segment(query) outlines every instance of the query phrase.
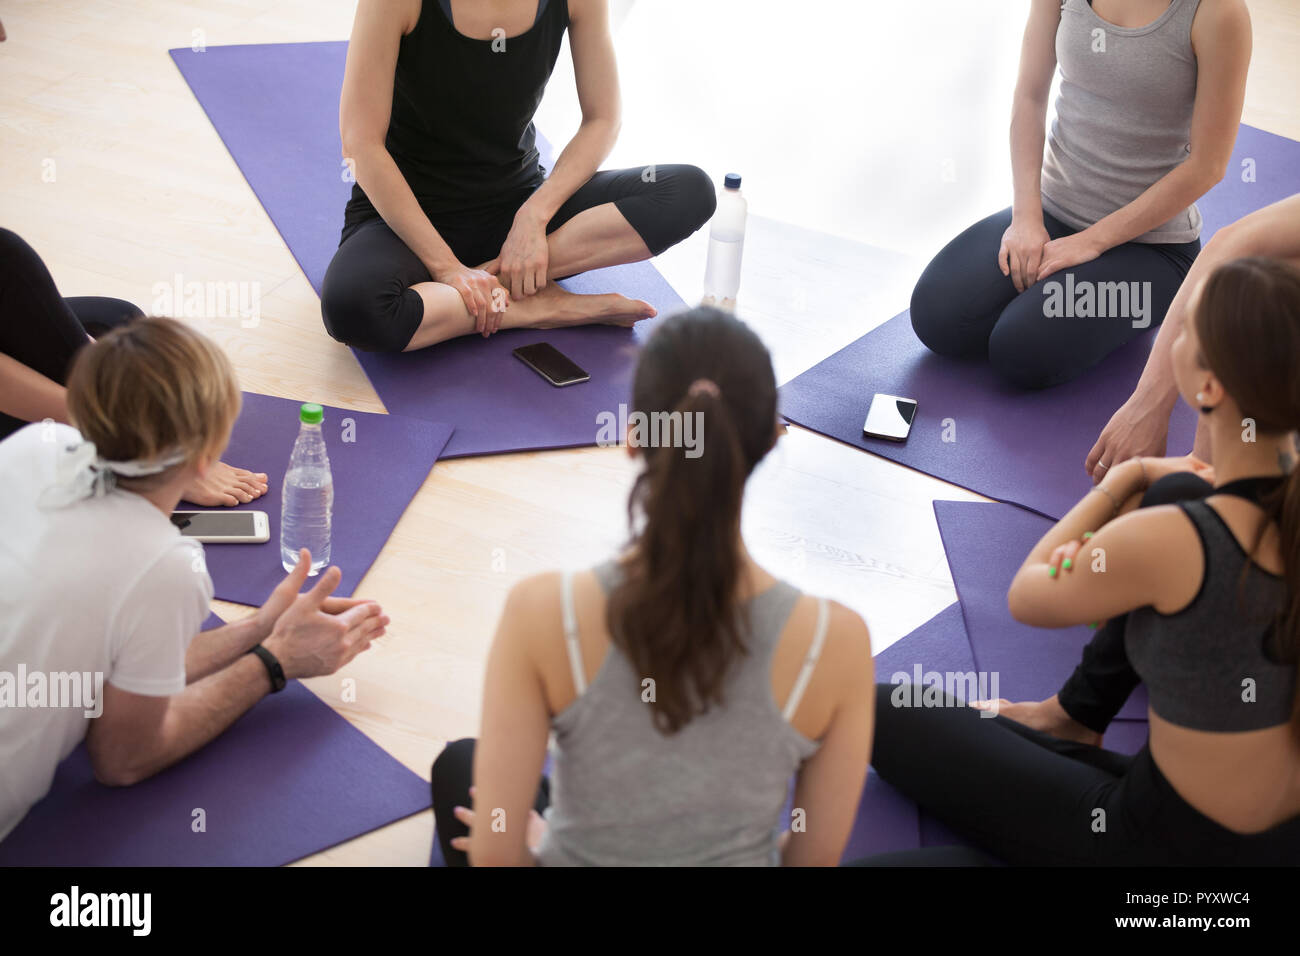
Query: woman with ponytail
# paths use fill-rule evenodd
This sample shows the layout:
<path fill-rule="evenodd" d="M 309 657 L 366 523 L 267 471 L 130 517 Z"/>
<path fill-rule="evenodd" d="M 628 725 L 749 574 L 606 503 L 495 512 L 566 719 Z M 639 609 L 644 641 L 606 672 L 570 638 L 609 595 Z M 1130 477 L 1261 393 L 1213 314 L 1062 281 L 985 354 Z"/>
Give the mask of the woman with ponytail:
<path fill-rule="evenodd" d="M 551 573 L 524 580 L 511 591 L 491 652 L 486 678 L 481 739 L 452 742 L 433 765 L 433 798 L 441 851 L 450 865 L 770 865 L 837 864 L 849 835 L 869 761 L 873 699 L 871 644 L 864 621 L 838 604 L 802 594 L 765 571 L 750 557 L 740 533 L 744 484 L 778 438 L 775 380 L 767 351 L 751 330 L 725 312 L 701 308 L 670 318 L 647 342 L 638 361 L 627 447 L 644 464 L 628 502 L 633 540 L 620 558 L 576 575 Z M 541 777 L 550 733 L 555 735 L 553 781 Z M 782 813 L 792 777 L 797 785 L 790 818 Z"/>
<path fill-rule="evenodd" d="M 1044 628 L 1120 621 L 1128 659 L 1149 690 L 1148 743 L 1133 757 L 1032 729 L 1002 714 L 988 721 L 973 707 L 897 710 L 879 693 L 874 764 L 880 774 L 985 850 L 1018 864 L 1263 865 L 1300 863 L 1300 714 L 1296 702 L 1300 654 L 1300 475 L 1295 467 L 1294 433 L 1300 425 L 1300 269 L 1270 259 L 1236 259 L 1216 268 L 1197 292 L 1192 315 L 1171 347 L 1180 396 L 1202 414 L 1210 436 L 1214 472 L 1189 459 L 1134 458 L 1115 466 L 1033 549 L 1011 585 L 1008 604 L 1017 620 Z M 1151 485 L 1185 481 L 1192 466 L 1213 484 L 1203 498 L 1137 508 Z"/>

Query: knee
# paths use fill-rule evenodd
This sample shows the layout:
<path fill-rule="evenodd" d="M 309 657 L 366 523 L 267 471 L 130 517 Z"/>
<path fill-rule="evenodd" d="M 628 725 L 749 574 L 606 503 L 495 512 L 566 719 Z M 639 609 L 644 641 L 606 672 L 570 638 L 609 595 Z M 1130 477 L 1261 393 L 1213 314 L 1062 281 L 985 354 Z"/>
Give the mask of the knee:
<path fill-rule="evenodd" d="M 1023 390 L 1040 390 L 1060 384 L 1071 376 L 1055 350 L 1035 340 L 1024 323 L 1007 320 L 1005 314 L 995 327 L 988 340 L 988 361 L 997 376 L 1007 383 Z"/>
<path fill-rule="evenodd" d="M 716 210 L 717 200 L 715 188 L 708 174 L 699 167 L 691 165 L 674 166 L 672 173 L 675 187 L 674 218 L 680 232 L 679 241 L 694 233 L 712 218 Z"/>
<path fill-rule="evenodd" d="M 402 336 L 400 319 L 403 295 L 410 291 L 404 289 L 376 290 L 360 282 L 346 281 L 327 272 L 322 288 L 321 309 L 323 323 L 330 336 L 341 343 L 363 351 L 384 352 L 401 352 L 410 340 L 410 335 Z"/>
<path fill-rule="evenodd" d="M 471 779 L 473 758 L 476 741 L 474 738 L 464 738 L 448 743 L 432 764 L 431 773 L 431 783 L 435 792 L 439 791 L 443 786 Z"/>
<path fill-rule="evenodd" d="M 962 299 L 952 287 L 952 283 L 943 276 L 943 271 L 932 263 L 922 275 L 913 291 L 910 302 L 910 320 L 916 337 L 929 350 L 937 354 L 952 357 L 964 357 L 981 354 L 986 346 L 985 332 L 963 316 L 958 306 Z"/>

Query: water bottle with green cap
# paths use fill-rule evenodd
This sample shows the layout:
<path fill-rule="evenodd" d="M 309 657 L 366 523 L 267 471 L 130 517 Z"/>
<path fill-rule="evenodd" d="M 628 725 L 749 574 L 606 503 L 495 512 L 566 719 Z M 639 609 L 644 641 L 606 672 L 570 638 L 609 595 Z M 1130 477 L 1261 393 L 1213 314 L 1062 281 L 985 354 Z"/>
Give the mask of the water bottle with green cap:
<path fill-rule="evenodd" d="M 320 404 L 307 403 L 300 406 L 300 430 L 294 445 L 282 488 L 281 544 L 282 564 L 286 570 L 291 570 L 297 565 L 300 548 L 308 548 L 312 559 L 310 575 L 317 575 L 330 562 L 333 494 L 332 474 L 322 430 L 324 411 Z"/>

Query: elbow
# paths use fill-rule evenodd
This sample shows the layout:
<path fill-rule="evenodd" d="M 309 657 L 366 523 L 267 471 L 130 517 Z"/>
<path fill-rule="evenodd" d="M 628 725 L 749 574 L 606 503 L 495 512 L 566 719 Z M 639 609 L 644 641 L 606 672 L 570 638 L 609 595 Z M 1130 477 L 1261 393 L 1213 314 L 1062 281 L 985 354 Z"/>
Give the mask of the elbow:
<path fill-rule="evenodd" d="M 1021 623 L 1031 625 L 1035 624 L 1033 617 L 1031 604 L 1026 593 L 1027 589 L 1022 580 L 1023 572 L 1017 574 L 1008 591 L 1007 598 L 1008 609 L 1013 619 Z"/>
<path fill-rule="evenodd" d="M 101 785 L 118 788 L 131 786 L 142 781 L 147 775 L 140 766 L 132 766 L 127 760 L 111 759 L 92 754 L 91 758 L 94 777 Z"/>

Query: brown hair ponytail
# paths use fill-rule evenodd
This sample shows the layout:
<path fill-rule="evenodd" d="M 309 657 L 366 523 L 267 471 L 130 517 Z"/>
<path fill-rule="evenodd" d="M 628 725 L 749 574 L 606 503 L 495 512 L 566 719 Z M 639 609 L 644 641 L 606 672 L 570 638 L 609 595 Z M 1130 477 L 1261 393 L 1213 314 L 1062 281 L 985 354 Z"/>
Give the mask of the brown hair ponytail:
<path fill-rule="evenodd" d="M 629 520 L 633 530 L 630 555 L 623 564 L 624 578 L 608 602 L 608 627 L 613 640 L 641 677 L 654 680 L 653 718 L 661 731 L 672 734 L 722 700 L 722 688 L 736 660 L 747 651 L 737 598 L 741 569 L 739 534 L 743 491 L 748 476 L 774 443 L 776 421 L 776 387 L 769 354 L 755 334 L 739 320 L 716 309 L 700 308 L 668 318 L 646 343 L 637 367 L 632 413 L 650 434 L 628 436 L 641 449 L 644 465 L 629 499 Z M 667 440 L 665 433 L 695 438 L 693 446 Z"/>
<path fill-rule="evenodd" d="M 1294 365 L 1300 353 L 1300 270 L 1282 261 L 1247 257 L 1222 264 L 1204 281 L 1194 319 L 1204 365 L 1213 371 L 1244 416 L 1253 420 L 1258 434 L 1278 437 L 1300 429 L 1300 380 Z M 1300 737 L 1300 468 L 1293 463 L 1288 478 L 1277 491 L 1260 502 L 1266 513 L 1256 538 L 1255 549 L 1271 521 L 1278 525 L 1287 595 L 1275 632 L 1277 655 L 1297 667 L 1297 691 L 1291 726 Z"/>

